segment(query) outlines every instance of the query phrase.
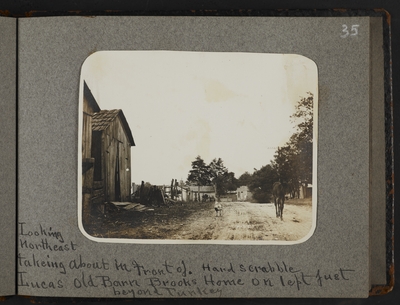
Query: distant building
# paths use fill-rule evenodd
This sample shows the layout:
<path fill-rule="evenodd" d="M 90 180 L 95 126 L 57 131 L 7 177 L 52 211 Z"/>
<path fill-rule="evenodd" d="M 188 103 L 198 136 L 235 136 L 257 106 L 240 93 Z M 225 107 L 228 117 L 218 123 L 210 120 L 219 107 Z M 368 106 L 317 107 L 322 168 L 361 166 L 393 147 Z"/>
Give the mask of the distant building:
<path fill-rule="evenodd" d="M 247 186 L 241 186 L 236 190 L 237 196 L 237 200 L 240 201 L 251 201 L 252 199 L 252 193 L 249 191 Z"/>
<path fill-rule="evenodd" d="M 307 187 L 303 185 L 300 186 L 299 194 L 299 198 L 301 199 L 310 198 L 312 197 L 312 185 L 310 184 L 308 184 Z"/>
<path fill-rule="evenodd" d="M 213 197 L 215 198 L 216 196 L 215 186 L 189 186 L 188 194 L 187 196 L 189 201 L 195 201 L 196 198 L 201 198 L 196 200 L 201 201 L 203 197 L 203 195 L 207 195 L 208 198 Z"/>
<path fill-rule="evenodd" d="M 238 201 L 237 195 L 236 191 L 229 191 L 225 194 L 220 196 L 220 201 L 223 202 L 233 202 Z"/>

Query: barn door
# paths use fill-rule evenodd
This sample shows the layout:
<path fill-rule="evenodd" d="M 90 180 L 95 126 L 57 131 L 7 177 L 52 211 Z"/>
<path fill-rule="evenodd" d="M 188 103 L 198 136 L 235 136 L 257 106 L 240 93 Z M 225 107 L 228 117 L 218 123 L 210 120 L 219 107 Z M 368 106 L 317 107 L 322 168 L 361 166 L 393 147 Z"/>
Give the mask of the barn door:
<path fill-rule="evenodd" d="M 117 201 L 121 201 L 121 196 L 120 177 L 120 173 L 119 154 L 119 143 L 117 143 L 117 152 L 116 156 L 115 175 L 115 200 Z"/>

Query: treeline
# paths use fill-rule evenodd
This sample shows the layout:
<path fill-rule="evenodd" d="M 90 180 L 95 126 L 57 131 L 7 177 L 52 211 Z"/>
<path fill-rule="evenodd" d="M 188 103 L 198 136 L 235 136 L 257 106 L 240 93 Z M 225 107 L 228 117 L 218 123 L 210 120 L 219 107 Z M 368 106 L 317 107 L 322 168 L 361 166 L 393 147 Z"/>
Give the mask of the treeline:
<path fill-rule="evenodd" d="M 232 191 L 236 190 L 239 186 L 239 180 L 235 178 L 235 174 L 231 172 L 225 167 L 221 158 L 215 158 L 208 164 L 198 155 L 192 163 L 192 168 L 189 172 L 187 183 L 192 185 L 205 186 L 214 185 L 216 188 L 216 195 L 219 196 L 226 194 L 228 191 Z"/>
<path fill-rule="evenodd" d="M 282 146 L 278 147 L 274 155 L 274 159 L 268 164 L 255 171 L 251 174 L 247 172 L 242 175 L 239 179 L 242 183 L 246 183 L 253 195 L 253 199 L 259 202 L 269 201 L 271 198 L 273 183 L 279 181 L 285 184 L 287 194 L 290 193 L 292 197 L 299 197 L 300 187 L 306 187 L 312 183 L 313 143 L 313 113 L 314 95 L 309 91 L 306 97 L 302 97 L 297 103 L 295 109 L 295 113 L 291 116 L 291 120 L 295 127 L 295 131 L 288 141 Z"/>
<path fill-rule="evenodd" d="M 248 173 L 243 174 L 239 179 L 245 179 L 254 199 L 259 202 L 264 202 L 270 200 L 271 196 L 273 183 L 279 181 L 285 184 L 287 193 L 290 193 L 292 197 L 298 197 L 301 186 L 306 187 L 312 183 L 313 138 L 313 113 L 314 95 L 309 91 L 306 97 L 302 97 L 297 103 L 295 109 L 295 113 L 291 116 L 291 120 L 295 127 L 295 131 L 288 141 L 282 146 L 277 148 L 272 161 L 258 170 L 255 170 L 252 174 Z"/>
<path fill-rule="evenodd" d="M 248 186 L 253 195 L 253 199 L 258 202 L 268 202 L 271 198 L 273 183 L 279 181 L 285 184 L 287 193 L 290 193 L 294 197 L 299 196 L 300 187 L 305 187 L 312 182 L 313 138 L 313 111 L 314 95 L 309 91 L 306 97 L 302 97 L 297 103 L 295 107 L 295 113 L 291 116 L 291 120 L 295 127 L 295 131 L 288 141 L 282 146 L 278 147 L 274 155 L 274 159 L 268 164 L 259 169 L 255 169 L 253 173 L 246 172 L 238 178 L 225 167 L 221 158 L 212 160 L 210 164 L 206 164 L 203 159 L 199 156 L 192 163 L 192 168 L 189 173 L 187 181 L 188 184 L 204 186 L 205 185 L 215 185 L 217 189 L 217 196 L 225 194 L 229 191 L 235 190 L 239 187 L 244 185 Z"/>

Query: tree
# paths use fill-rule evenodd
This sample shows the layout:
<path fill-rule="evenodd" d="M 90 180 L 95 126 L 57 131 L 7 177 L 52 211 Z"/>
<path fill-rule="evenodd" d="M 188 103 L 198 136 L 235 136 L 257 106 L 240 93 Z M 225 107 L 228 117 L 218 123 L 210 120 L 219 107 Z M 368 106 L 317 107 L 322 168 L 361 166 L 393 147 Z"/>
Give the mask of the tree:
<path fill-rule="evenodd" d="M 209 164 L 211 179 L 214 179 L 220 176 L 222 176 L 228 172 L 228 169 L 224 166 L 223 161 L 221 158 L 216 159 L 215 157 Z"/>
<path fill-rule="evenodd" d="M 299 181 L 301 173 L 299 169 L 299 157 L 297 149 L 289 142 L 284 146 L 279 148 L 274 156 L 274 161 L 271 162 L 272 166 L 275 170 L 277 175 L 277 181 L 284 183 L 285 187 L 285 192 L 290 193 L 292 198 L 294 198 L 296 194 L 299 195 Z"/>
<path fill-rule="evenodd" d="M 298 180 L 306 186 L 308 183 L 312 183 L 312 172 L 313 150 L 313 145 L 312 141 L 309 141 L 304 138 L 299 138 L 295 133 L 291 139 L 294 148 L 297 171 L 297 176 Z"/>
<path fill-rule="evenodd" d="M 297 160 L 295 151 L 290 144 L 285 144 L 287 145 L 278 148 L 274 156 L 274 160 L 271 162 L 272 166 L 276 171 L 279 181 L 283 182 L 287 182 L 292 179 L 296 176 L 296 167 L 297 169 L 296 162 Z"/>
<path fill-rule="evenodd" d="M 194 185 L 202 186 L 209 185 L 211 184 L 211 180 L 212 178 L 210 172 L 210 168 L 204 161 L 200 156 L 197 156 L 195 160 L 195 161 L 192 162 L 192 168 L 189 172 L 189 174 L 187 180 L 188 183 Z"/>
<path fill-rule="evenodd" d="M 236 190 L 237 188 L 237 180 L 233 172 L 229 172 L 227 168 L 225 167 L 221 158 L 214 158 L 209 165 L 211 178 L 212 183 L 215 185 L 217 197 L 225 194 L 229 191 Z"/>
<path fill-rule="evenodd" d="M 192 168 L 189 172 L 188 179 L 187 177 L 187 182 L 192 185 L 197 185 L 198 187 L 198 192 L 195 196 L 195 201 L 200 201 L 200 199 L 198 195 L 200 194 L 200 186 L 210 185 L 211 181 L 210 168 L 204 161 L 200 156 L 197 156 L 195 160 L 195 161 L 192 162 Z"/>
<path fill-rule="evenodd" d="M 236 191 L 239 186 L 238 180 L 235 176 L 235 173 L 233 172 L 229 172 L 227 176 L 227 180 L 225 181 L 227 182 L 226 186 L 228 191 Z"/>
<path fill-rule="evenodd" d="M 307 184 L 312 183 L 312 171 L 313 149 L 313 106 L 314 96 L 311 92 L 307 92 L 308 96 L 300 99 L 296 106 L 296 112 L 291 117 L 293 122 L 297 123 L 296 128 L 297 132 L 293 134 L 289 141 L 293 148 L 297 156 L 298 176 L 299 181 L 307 187 Z"/>
<path fill-rule="evenodd" d="M 219 196 L 226 194 L 229 191 L 235 191 L 238 187 L 237 179 L 235 178 L 235 174 L 232 172 L 225 172 L 225 173 L 218 175 L 213 181 L 214 184 L 216 188 L 216 195 Z"/>
<path fill-rule="evenodd" d="M 269 202 L 271 198 L 272 192 L 272 187 L 274 182 L 278 181 L 278 175 L 276 170 L 269 163 L 268 165 L 264 166 L 259 170 L 255 170 L 252 176 L 251 183 L 250 181 L 249 189 L 252 193 L 253 199 L 259 202 Z"/>
<path fill-rule="evenodd" d="M 310 92 L 307 92 L 308 96 L 306 97 L 302 97 L 295 107 L 296 111 L 291 117 L 293 123 L 295 123 L 297 132 L 294 135 L 297 141 L 301 141 L 308 142 L 312 143 L 313 139 L 313 99 L 314 95 Z"/>
<path fill-rule="evenodd" d="M 238 184 L 239 188 L 241 186 L 249 186 L 252 180 L 252 175 L 246 171 L 246 172 L 241 175 L 238 179 Z"/>
<path fill-rule="evenodd" d="M 236 190 L 238 186 L 238 181 L 235 177 L 234 173 L 229 171 L 225 166 L 221 158 L 214 158 L 208 166 L 201 157 L 197 156 L 195 161 L 192 162 L 192 168 L 189 173 L 187 181 L 190 184 L 199 186 L 199 193 L 200 191 L 200 186 L 214 185 L 217 196 L 223 195 L 227 193 L 227 191 Z"/>
<path fill-rule="evenodd" d="M 289 140 L 284 146 L 278 148 L 274 156 L 274 160 L 271 162 L 272 166 L 277 172 L 278 180 L 289 184 L 292 194 L 299 189 L 299 182 L 307 187 L 307 184 L 312 182 L 312 168 L 313 136 L 313 94 L 308 91 L 308 96 L 300 99 L 295 108 L 295 112 L 291 117 L 292 123 L 296 124 L 294 133 Z"/>

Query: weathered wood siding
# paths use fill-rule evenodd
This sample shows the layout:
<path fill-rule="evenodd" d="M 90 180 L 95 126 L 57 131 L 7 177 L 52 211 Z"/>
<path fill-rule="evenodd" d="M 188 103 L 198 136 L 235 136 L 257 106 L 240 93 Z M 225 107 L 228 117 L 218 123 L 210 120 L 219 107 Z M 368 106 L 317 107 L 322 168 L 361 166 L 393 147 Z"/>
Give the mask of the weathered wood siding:
<path fill-rule="evenodd" d="M 82 159 L 89 158 L 91 158 L 92 132 L 92 116 L 95 111 L 91 105 L 89 103 L 86 98 L 87 97 L 84 97 L 83 106 L 83 117 L 82 144 Z"/>
<path fill-rule="evenodd" d="M 111 122 L 108 128 L 102 132 L 102 143 L 103 147 L 102 152 L 102 175 L 104 182 L 106 200 L 111 201 L 117 201 L 120 199 L 116 197 L 115 188 L 115 180 L 117 153 L 118 157 L 120 178 L 120 183 L 121 201 L 130 201 L 131 173 L 131 144 L 129 141 L 122 124 L 119 116 L 112 122 Z"/>
<path fill-rule="evenodd" d="M 83 224 L 85 225 L 89 224 L 90 220 L 91 208 L 91 200 L 93 189 L 93 176 L 94 170 L 93 166 L 94 164 L 92 156 L 92 117 L 95 111 L 99 109 L 97 104 L 94 99 L 89 90 L 85 86 L 85 90 L 83 98 L 83 114 L 82 137 L 82 206 Z M 88 98 L 92 98 L 93 100 L 88 100 Z"/>
<path fill-rule="evenodd" d="M 85 164 L 92 156 L 91 148 L 92 146 L 92 117 L 95 111 L 94 107 L 87 99 L 84 94 L 83 105 L 83 115 L 82 138 L 82 168 L 85 169 Z M 82 185 L 87 187 L 91 187 L 90 186 L 91 181 L 85 181 L 88 179 L 92 180 L 93 176 L 93 173 L 88 173 L 87 174 L 85 170 L 82 174 Z M 88 192 L 84 188 L 83 191 Z"/>
<path fill-rule="evenodd" d="M 102 157 L 102 152 L 103 154 L 102 145 L 102 132 L 100 131 L 93 131 L 92 134 L 92 156 L 95 160 L 94 167 L 94 181 L 101 181 L 103 180 L 102 167 L 102 162 L 103 164 Z"/>

